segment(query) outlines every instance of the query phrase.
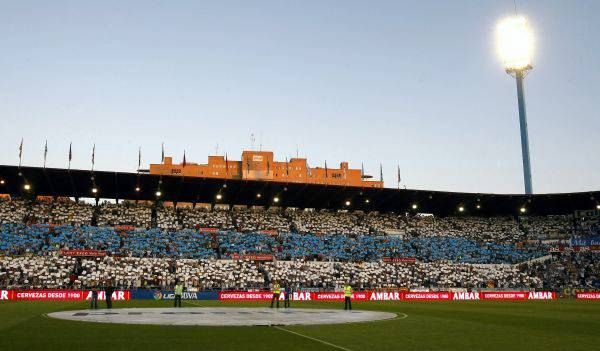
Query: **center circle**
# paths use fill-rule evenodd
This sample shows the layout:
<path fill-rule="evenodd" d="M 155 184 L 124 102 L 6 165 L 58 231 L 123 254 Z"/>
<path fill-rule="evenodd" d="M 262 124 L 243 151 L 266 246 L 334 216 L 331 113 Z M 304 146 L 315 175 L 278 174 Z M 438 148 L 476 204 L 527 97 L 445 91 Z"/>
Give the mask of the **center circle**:
<path fill-rule="evenodd" d="M 392 319 L 397 317 L 395 313 L 358 310 L 350 311 L 326 309 L 304 309 L 300 308 L 286 309 L 256 308 L 249 307 L 245 308 L 213 307 L 187 307 L 183 308 L 136 308 L 85 310 L 65 311 L 49 313 L 49 317 L 74 321 L 127 324 L 164 325 L 183 326 L 257 326 L 339 324 L 374 321 Z"/>

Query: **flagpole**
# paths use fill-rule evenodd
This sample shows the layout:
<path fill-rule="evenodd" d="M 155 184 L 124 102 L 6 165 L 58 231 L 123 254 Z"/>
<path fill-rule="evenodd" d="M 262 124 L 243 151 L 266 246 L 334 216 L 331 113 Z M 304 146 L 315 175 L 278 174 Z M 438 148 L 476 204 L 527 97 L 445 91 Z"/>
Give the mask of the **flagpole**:
<path fill-rule="evenodd" d="M 44 161 L 43 166 L 44 170 L 46 168 L 47 154 L 48 153 L 47 140 L 45 141 L 44 156 Z"/>
<path fill-rule="evenodd" d="M 19 148 L 19 168 L 21 168 L 22 160 L 23 143 L 23 139 L 22 137 L 21 142 Z"/>
<path fill-rule="evenodd" d="M 93 144 L 92 157 L 92 165 L 91 169 L 92 173 L 94 171 L 95 161 L 95 143 Z"/>
<path fill-rule="evenodd" d="M 71 167 L 72 153 L 72 142 L 70 142 L 68 158 L 68 169 L 69 171 Z"/>
<path fill-rule="evenodd" d="M 137 172 L 139 175 L 139 173 L 141 166 L 141 147 L 139 147 L 138 152 L 138 163 Z"/>

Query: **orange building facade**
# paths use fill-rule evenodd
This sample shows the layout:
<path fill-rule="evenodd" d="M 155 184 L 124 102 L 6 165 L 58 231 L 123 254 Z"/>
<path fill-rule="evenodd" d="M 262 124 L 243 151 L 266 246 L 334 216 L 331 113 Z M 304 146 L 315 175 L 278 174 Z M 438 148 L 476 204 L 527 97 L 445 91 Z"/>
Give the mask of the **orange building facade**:
<path fill-rule="evenodd" d="M 159 175 L 181 175 L 187 177 L 197 177 L 227 179 L 246 179 L 250 180 L 332 185 L 377 188 L 383 188 L 383 181 L 366 180 L 360 169 L 350 169 L 347 162 L 342 162 L 339 168 L 309 167 L 306 158 L 293 158 L 285 162 L 275 161 L 273 152 L 265 151 L 243 151 L 241 161 L 230 160 L 223 156 L 209 156 L 207 165 L 187 162 L 183 164 L 174 164 L 171 157 L 165 157 L 163 163 L 150 165 L 149 173 Z"/>

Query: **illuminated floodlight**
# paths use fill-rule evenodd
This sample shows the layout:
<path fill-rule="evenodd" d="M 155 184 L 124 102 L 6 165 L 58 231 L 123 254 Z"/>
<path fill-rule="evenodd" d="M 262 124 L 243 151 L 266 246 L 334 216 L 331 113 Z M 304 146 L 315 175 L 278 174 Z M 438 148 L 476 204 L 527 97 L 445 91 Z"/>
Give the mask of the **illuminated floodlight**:
<path fill-rule="evenodd" d="M 523 81 L 528 71 L 532 69 L 532 61 L 534 42 L 533 34 L 528 25 L 527 19 L 522 16 L 514 16 L 505 19 L 499 22 L 496 29 L 496 41 L 498 53 L 503 63 L 505 71 L 510 75 L 516 79 L 519 114 L 523 168 L 523 173 L 525 193 L 529 195 L 533 193 L 529 147 L 529 141 L 527 123 Z"/>
<path fill-rule="evenodd" d="M 28 183 L 24 184 L 23 188 L 26 192 L 27 191 L 31 190 L 31 188 L 30 184 L 26 184 Z"/>
<path fill-rule="evenodd" d="M 477 204 L 476 207 L 477 209 L 481 209 L 481 205 L 479 204 Z"/>
<path fill-rule="evenodd" d="M 140 187 L 136 187 L 135 190 L 136 192 L 140 192 L 141 188 L 140 190 Z"/>
<path fill-rule="evenodd" d="M 94 194 L 98 193 L 98 189 L 95 187 L 94 186 L 91 190 L 93 194 Z"/>
<path fill-rule="evenodd" d="M 465 208 L 462 206 L 461 206 L 458 208 L 459 212 L 464 212 Z"/>
<path fill-rule="evenodd" d="M 262 195 L 259 193 L 257 193 L 256 197 L 260 199 Z"/>
<path fill-rule="evenodd" d="M 162 195 L 162 193 L 159 189 L 158 192 L 157 190 L 155 194 L 156 196 L 157 197 L 163 196 Z"/>
<path fill-rule="evenodd" d="M 5 184 L 5 180 L 1 179 L 3 180 L 0 180 L 0 185 L 4 185 Z"/>
<path fill-rule="evenodd" d="M 273 201 L 276 203 L 278 203 L 280 199 L 278 197 L 274 197 Z"/>
<path fill-rule="evenodd" d="M 217 194 L 216 197 L 217 200 L 221 200 L 222 199 L 222 195 L 221 194 Z"/>
<path fill-rule="evenodd" d="M 527 19 L 522 16 L 514 16 L 503 19 L 499 22 L 496 29 L 496 40 L 498 53 L 507 72 L 512 72 L 526 70 L 532 68 L 532 61 L 534 42 L 534 37 L 532 32 L 528 25 Z"/>
<path fill-rule="evenodd" d="M 350 206 L 351 203 L 348 199 L 345 203 L 346 206 Z"/>
<path fill-rule="evenodd" d="M 367 203 L 370 203 L 370 201 L 371 200 L 367 199 L 366 198 L 365 203 L 369 204 Z"/>
<path fill-rule="evenodd" d="M 417 204 L 413 204 L 412 207 L 413 210 L 415 210 L 419 207 L 418 206 Z"/>
<path fill-rule="evenodd" d="M 599 203 L 596 207 L 596 209 L 600 210 L 600 205 Z"/>
<path fill-rule="evenodd" d="M 521 213 L 525 213 L 527 211 L 525 207 L 521 207 L 520 210 Z"/>

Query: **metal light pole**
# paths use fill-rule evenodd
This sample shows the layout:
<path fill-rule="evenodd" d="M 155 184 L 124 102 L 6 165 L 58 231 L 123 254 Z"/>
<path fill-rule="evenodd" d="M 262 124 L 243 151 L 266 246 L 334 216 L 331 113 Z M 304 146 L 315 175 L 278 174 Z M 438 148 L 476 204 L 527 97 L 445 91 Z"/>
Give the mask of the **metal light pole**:
<path fill-rule="evenodd" d="M 497 32 L 498 38 L 498 47 L 504 63 L 506 72 L 516 79 L 520 127 L 523 170 L 525 193 L 529 195 L 533 193 L 527 121 L 526 114 L 523 81 L 528 72 L 533 68 L 531 62 L 533 43 L 533 36 L 524 17 L 516 16 L 504 20 L 499 23 Z"/>
<path fill-rule="evenodd" d="M 529 143 L 527 122 L 525 102 L 524 93 L 523 80 L 526 74 L 526 70 L 522 69 L 514 72 L 514 76 L 516 79 L 520 128 L 521 142 L 522 155 L 523 171 L 525 191 L 526 194 L 533 194 L 529 147 Z"/>

